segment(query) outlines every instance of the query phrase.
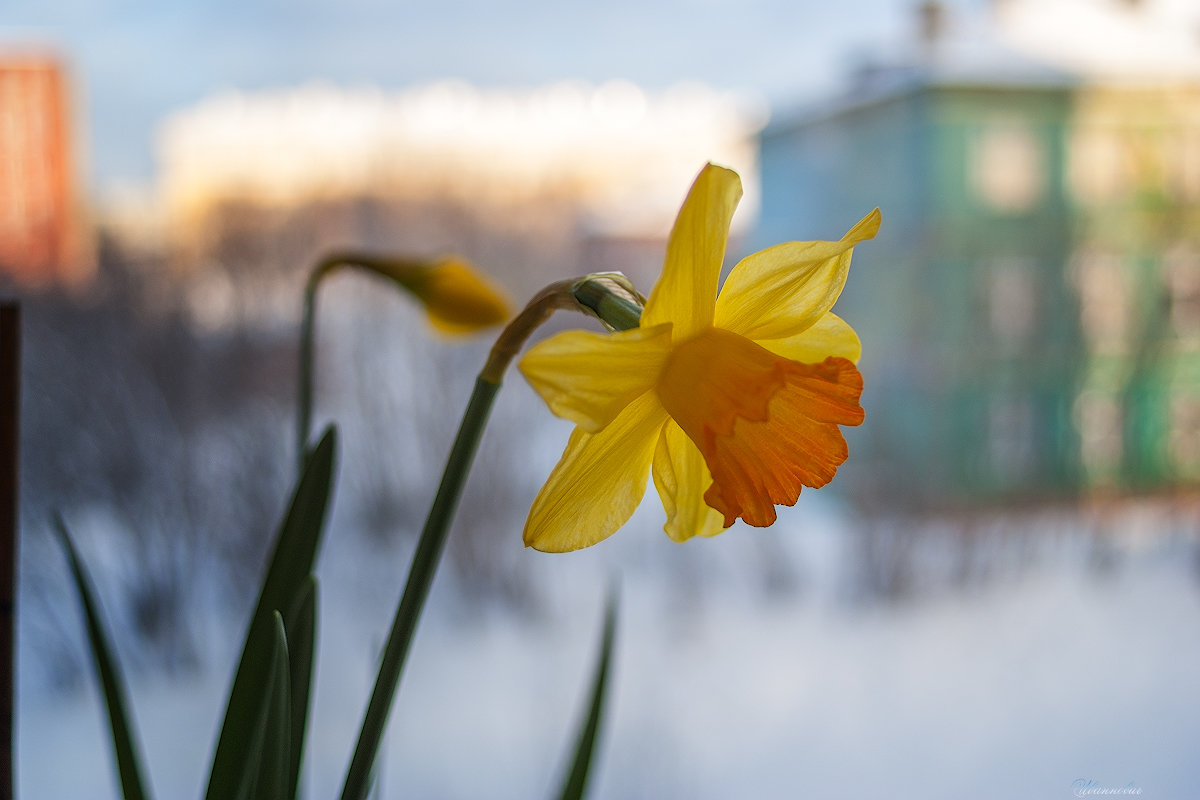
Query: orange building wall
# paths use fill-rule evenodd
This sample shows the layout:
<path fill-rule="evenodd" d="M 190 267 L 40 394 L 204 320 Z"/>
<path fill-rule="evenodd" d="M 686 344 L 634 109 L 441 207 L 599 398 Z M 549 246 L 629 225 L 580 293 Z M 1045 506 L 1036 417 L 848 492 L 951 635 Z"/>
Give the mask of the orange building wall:
<path fill-rule="evenodd" d="M 0 271 L 21 285 L 36 286 L 77 282 L 91 274 L 92 266 L 83 240 L 76 196 L 67 85 L 61 65 L 51 58 L 32 56 L 0 57 Z"/>

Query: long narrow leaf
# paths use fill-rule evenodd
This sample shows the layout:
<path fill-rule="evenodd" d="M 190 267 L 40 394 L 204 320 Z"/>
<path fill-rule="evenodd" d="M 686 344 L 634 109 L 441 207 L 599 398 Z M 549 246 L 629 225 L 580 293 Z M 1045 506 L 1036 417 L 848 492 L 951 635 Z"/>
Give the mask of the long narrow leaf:
<path fill-rule="evenodd" d="M 113 748 L 124 800 L 144 800 L 149 797 L 138 754 L 140 750 L 132 717 L 128 710 L 124 679 L 100 613 L 90 579 L 61 517 L 56 515 L 55 521 L 59 539 L 67 556 L 85 619 L 92 657 L 103 692 L 109 718 Z"/>
<path fill-rule="evenodd" d="M 278 614 L 274 613 L 269 617 L 261 617 L 253 619 L 246 644 L 247 658 L 243 661 L 258 674 L 260 670 L 265 679 L 257 694 L 245 698 L 237 710 L 243 726 L 237 733 L 241 747 L 236 759 L 228 760 L 226 770 L 209 777 L 208 796 L 225 800 L 257 800 L 257 786 L 263 766 L 269 720 L 272 707 L 272 682 L 281 656 L 276 640 L 274 619 Z"/>
<path fill-rule="evenodd" d="M 214 754 L 206 800 L 228 800 L 231 787 L 242 786 L 245 774 L 256 774 L 255 766 L 247 762 L 253 753 L 250 740 L 256 733 L 255 723 L 260 701 L 267 691 L 271 676 L 272 637 L 263 634 L 277 609 L 289 614 L 313 569 L 324 527 L 331 488 L 337 439 L 336 429 L 329 427 L 308 458 L 294 493 L 288 512 L 279 530 L 273 554 L 247 634 L 246 640 L 229 696 L 224 720 Z"/>
<path fill-rule="evenodd" d="M 290 712 L 291 728 L 290 757 L 290 786 L 287 798 L 296 798 L 303 760 L 303 753 L 312 683 L 316 630 L 317 581 L 311 574 L 302 585 L 293 608 L 287 619 L 286 631 L 290 671 L 289 675 L 291 698 Z"/>
<path fill-rule="evenodd" d="M 262 755 L 254 800 L 288 800 L 291 786 L 291 703 L 289 652 L 282 615 L 275 611 L 272 621 L 272 663 L 270 688 L 266 698 L 263 732 Z"/>
<path fill-rule="evenodd" d="M 559 795 L 560 800 L 581 800 L 585 793 L 605 700 L 615 633 L 617 605 L 617 591 L 612 589 L 607 603 L 599 653 L 595 667 L 590 706 L 579 731 L 573 760 Z"/>

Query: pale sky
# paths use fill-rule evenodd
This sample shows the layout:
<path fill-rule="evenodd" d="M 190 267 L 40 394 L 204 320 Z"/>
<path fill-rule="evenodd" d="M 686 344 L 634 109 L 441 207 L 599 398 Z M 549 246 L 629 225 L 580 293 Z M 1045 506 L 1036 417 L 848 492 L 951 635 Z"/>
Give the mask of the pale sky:
<path fill-rule="evenodd" d="M 154 175 L 154 131 L 165 116 L 222 90 L 280 88 L 322 80 L 349 87 L 377 85 L 391 90 L 445 78 L 459 78 L 486 87 L 532 87 L 568 78 L 597 82 L 624 78 L 652 90 L 689 80 L 760 93 L 772 102 L 791 102 L 834 85 L 855 58 L 876 43 L 904 37 L 912 29 L 914 0 L 793 0 L 784 3 L 771 0 L 515 0 L 505 3 L 477 0 L 430 2 L 370 0 L 188 0 L 154 3 L 125 0 L 5 0 L 0 15 L 0 46 L 28 43 L 48 44 L 68 59 L 82 105 L 82 147 L 93 194 L 125 181 L 146 182 Z M 980 0 L 956 0 L 951 6 L 976 6 Z"/>
<path fill-rule="evenodd" d="M 509 0 L 391 0 L 0 0 L 0 50 L 31 44 L 49 45 L 69 62 L 80 102 L 80 144 L 92 195 L 101 195 L 123 182 L 146 183 L 154 176 L 154 132 L 166 116 L 222 91 L 280 89 L 321 81 L 344 87 L 404 88 L 452 77 L 484 87 L 531 88 L 563 80 L 604 81 L 623 78 L 653 92 L 686 80 L 756 93 L 778 110 L 833 89 L 858 61 L 914 37 L 918 0 Z M 1019 2 L 1041 9 L 1102 5 L 1128 13 L 1131 0 L 944 0 L 952 25 L 970 25 L 990 5 Z M 1200 0 L 1141 0 L 1142 4 L 1179 20 L 1180 26 L 1200 28 Z"/>

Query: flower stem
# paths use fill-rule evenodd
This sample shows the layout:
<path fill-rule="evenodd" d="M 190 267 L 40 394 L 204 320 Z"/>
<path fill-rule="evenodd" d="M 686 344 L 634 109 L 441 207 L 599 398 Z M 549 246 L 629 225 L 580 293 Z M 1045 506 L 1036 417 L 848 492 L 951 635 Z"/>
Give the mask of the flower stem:
<path fill-rule="evenodd" d="M 556 282 L 539 292 L 498 337 L 476 382 L 414 555 L 407 582 L 399 603 L 385 647 L 381 665 L 341 794 L 342 800 L 364 800 L 370 785 L 372 769 L 413 635 L 440 559 L 453 515 L 495 397 L 499 390 L 504 372 L 532 333 L 558 309 L 567 309 L 596 314 L 594 307 L 581 302 L 577 295 L 578 287 L 589 279 Z M 618 325 L 629 324 L 630 315 L 626 309 Z"/>
<path fill-rule="evenodd" d="M 383 277 L 411 291 L 413 286 L 405 284 L 428 267 L 425 262 L 410 258 L 372 255 L 367 253 L 339 252 L 330 254 L 318 262 L 310 273 L 305 288 L 299 352 L 297 429 L 296 433 L 297 459 L 301 472 L 307 455 L 314 397 L 316 300 L 317 290 L 323 278 L 342 267 L 353 266 Z"/>
<path fill-rule="evenodd" d="M 501 385 L 481 378 L 477 380 L 448 460 L 444 474 L 416 549 L 406 585 L 392 624 L 374 690 L 364 717 L 360 734 L 341 795 L 344 800 L 366 798 L 376 754 L 413 635 L 443 550 L 448 529 L 493 402 Z"/>
<path fill-rule="evenodd" d="M 297 429 L 296 448 L 298 462 L 302 470 L 307 452 L 313 400 L 315 319 L 316 307 L 316 292 L 320 279 L 331 269 L 327 260 L 321 262 L 310 275 L 305 288 L 302 322 L 299 351 Z"/>

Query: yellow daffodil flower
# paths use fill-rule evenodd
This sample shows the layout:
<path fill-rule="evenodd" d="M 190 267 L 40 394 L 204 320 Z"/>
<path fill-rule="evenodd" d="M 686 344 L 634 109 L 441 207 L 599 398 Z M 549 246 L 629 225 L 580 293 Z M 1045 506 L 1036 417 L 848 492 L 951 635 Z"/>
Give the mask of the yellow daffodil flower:
<path fill-rule="evenodd" d="M 862 349 L 854 329 L 829 311 L 844 286 L 854 245 L 875 236 L 881 220 L 876 208 L 837 242 L 790 242 L 754 254 L 737 263 L 717 295 L 731 217 L 743 191 L 737 173 L 710 164 L 701 171 L 685 200 L 669 238 L 663 273 L 645 305 L 639 328 L 610 334 L 567 331 L 533 347 L 520 364 L 522 372 L 554 413 L 578 424 L 562 457 L 533 503 L 524 532 L 524 543 L 539 550 L 561 552 L 591 546 L 611 535 L 627 521 L 643 498 L 650 471 L 667 513 L 666 534 L 678 541 L 717 534 L 740 517 L 752 526 L 768 526 L 776 520 L 775 505 L 794 505 L 803 486 L 820 487 L 829 482 L 849 452 L 839 427 L 862 422 L 862 377 L 855 366 Z"/>

